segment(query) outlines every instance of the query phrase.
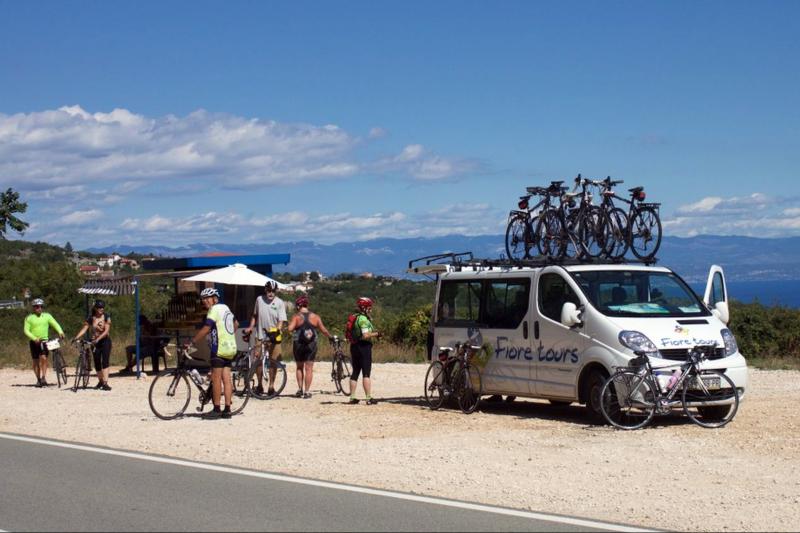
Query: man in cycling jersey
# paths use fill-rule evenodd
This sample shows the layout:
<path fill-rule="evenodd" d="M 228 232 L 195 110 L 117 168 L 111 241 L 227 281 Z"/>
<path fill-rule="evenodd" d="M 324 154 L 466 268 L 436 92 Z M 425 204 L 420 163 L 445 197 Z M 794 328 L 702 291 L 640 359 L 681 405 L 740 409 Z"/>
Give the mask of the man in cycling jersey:
<path fill-rule="evenodd" d="M 270 279 L 264 286 L 264 294 L 257 298 L 249 327 L 244 330 L 244 335 L 250 335 L 257 323 L 256 336 L 258 341 L 264 340 L 268 334 L 273 340 L 271 351 L 268 355 L 271 361 L 275 362 L 281 358 L 281 343 L 282 339 L 281 331 L 287 327 L 286 303 L 276 295 L 277 283 Z M 271 365 L 269 372 L 268 395 L 272 396 L 274 392 L 274 384 L 276 373 L 276 365 Z M 262 365 L 258 364 L 257 369 L 258 383 L 256 387 L 256 393 L 263 394 L 263 372 Z M 256 354 L 259 358 L 263 356 L 261 352 L 262 343 L 257 341 L 257 350 Z"/>
<path fill-rule="evenodd" d="M 292 318 L 288 327 L 288 332 L 296 332 L 293 341 L 293 354 L 297 365 L 296 376 L 298 387 L 295 397 L 311 398 L 310 388 L 313 378 L 313 367 L 317 351 L 317 335 L 316 330 L 318 329 L 330 340 L 332 336 L 324 325 L 320 317 L 315 313 L 309 311 L 309 301 L 307 296 L 300 296 L 295 301 L 297 312 Z"/>
<path fill-rule="evenodd" d="M 371 395 L 372 340 L 378 338 L 382 335 L 375 330 L 370 317 L 373 304 L 371 298 L 359 297 L 356 303 L 358 314 L 355 325 L 354 337 L 358 340 L 350 346 L 352 362 L 351 393 L 350 404 L 356 404 L 360 402 L 356 397 L 356 390 L 359 374 L 363 372 L 362 384 L 366 398 L 366 402 L 369 406 L 378 402 Z"/>
<path fill-rule="evenodd" d="M 202 328 L 197 333 L 189 344 L 194 345 L 207 336 L 210 349 L 210 354 L 213 410 L 204 417 L 210 419 L 231 418 L 232 386 L 231 364 L 236 354 L 236 343 L 235 334 L 238 324 L 231 311 L 225 304 L 219 303 L 219 292 L 213 288 L 206 288 L 201 293 L 201 302 L 208 311 Z M 225 408 L 221 410 L 221 400 L 224 394 Z"/>
<path fill-rule="evenodd" d="M 37 298 L 32 301 L 33 312 L 27 316 L 24 322 L 24 333 L 29 340 L 29 344 L 32 361 L 32 365 L 34 373 L 37 379 L 36 388 L 47 386 L 46 378 L 46 374 L 48 366 L 48 351 L 46 343 L 49 339 L 49 328 L 52 326 L 62 340 L 64 337 L 64 332 L 56 320 L 48 313 L 43 311 L 44 303 L 43 299 Z"/>

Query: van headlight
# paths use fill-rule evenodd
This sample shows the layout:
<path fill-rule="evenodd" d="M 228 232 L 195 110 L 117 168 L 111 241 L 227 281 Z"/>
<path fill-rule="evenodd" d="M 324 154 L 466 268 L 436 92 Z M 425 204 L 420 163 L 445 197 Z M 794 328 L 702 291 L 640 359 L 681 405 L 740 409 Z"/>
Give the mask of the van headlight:
<path fill-rule="evenodd" d="M 628 330 L 620 332 L 618 337 L 621 344 L 635 352 L 643 352 L 650 357 L 661 357 L 656 346 L 647 336 L 640 332 L 636 331 L 626 331 Z"/>
<path fill-rule="evenodd" d="M 734 336 L 730 330 L 726 328 L 721 330 L 721 335 L 724 343 L 725 353 L 725 357 L 730 356 L 738 352 L 738 346 Z"/>

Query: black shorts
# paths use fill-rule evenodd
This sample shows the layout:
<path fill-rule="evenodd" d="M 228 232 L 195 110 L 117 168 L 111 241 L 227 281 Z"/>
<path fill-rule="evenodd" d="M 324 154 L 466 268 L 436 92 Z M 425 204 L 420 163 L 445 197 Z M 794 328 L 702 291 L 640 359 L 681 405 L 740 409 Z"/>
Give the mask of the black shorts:
<path fill-rule="evenodd" d="M 111 338 L 106 337 L 96 343 L 94 350 L 94 366 L 96 371 L 107 369 L 109 366 L 110 355 L 112 346 Z"/>
<path fill-rule="evenodd" d="M 212 356 L 210 359 L 210 363 L 212 368 L 230 368 L 232 365 L 233 358 L 227 359 L 229 358 L 225 358 L 218 356 Z"/>
<path fill-rule="evenodd" d="M 356 381 L 358 380 L 359 375 L 363 373 L 363 378 L 370 378 L 371 374 L 372 358 L 372 343 L 364 341 L 360 341 L 350 346 L 352 369 L 351 380 Z"/>
<path fill-rule="evenodd" d="M 296 363 L 314 362 L 317 352 L 317 342 L 315 341 L 308 344 L 304 344 L 297 342 L 293 342 L 293 354 Z"/>
<path fill-rule="evenodd" d="M 41 341 L 29 341 L 29 345 L 32 359 L 39 359 L 41 355 L 46 357 L 49 353 L 45 343 Z"/>

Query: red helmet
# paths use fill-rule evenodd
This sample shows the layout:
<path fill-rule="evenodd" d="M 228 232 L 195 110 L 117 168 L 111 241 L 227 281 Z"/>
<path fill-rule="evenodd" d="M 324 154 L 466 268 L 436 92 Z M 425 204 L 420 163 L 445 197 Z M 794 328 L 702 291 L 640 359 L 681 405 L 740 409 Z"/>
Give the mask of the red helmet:
<path fill-rule="evenodd" d="M 369 298 L 365 297 L 362 297 L 358 298 L 356 303 L 357 307 L 364 309 L 371 309 L 373 305 L 373 301 Z"/>
<path fill-rule="evenodd" d="M 297 308 L 306 307 L 309 305 L 309 300 L 307 296 L 299 296 L 295 301 L 296 306 Z"/>

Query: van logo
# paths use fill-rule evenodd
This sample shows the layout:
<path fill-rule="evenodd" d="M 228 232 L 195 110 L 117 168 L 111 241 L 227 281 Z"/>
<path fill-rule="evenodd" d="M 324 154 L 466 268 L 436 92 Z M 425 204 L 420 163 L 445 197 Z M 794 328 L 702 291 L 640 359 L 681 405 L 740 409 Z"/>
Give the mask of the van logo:
<path fill-rule="evenodd" d="M 685 336 L 689 336 L 689 332 L 688 328 L 684 328 L 680 325 L 676 325 L 674 331 L 676 334 L 680 334 Z"/>

